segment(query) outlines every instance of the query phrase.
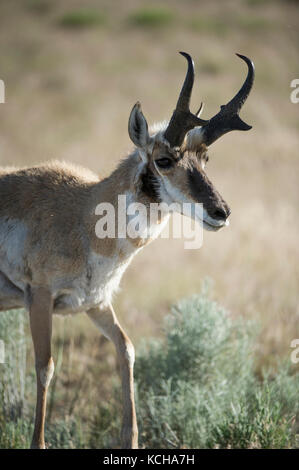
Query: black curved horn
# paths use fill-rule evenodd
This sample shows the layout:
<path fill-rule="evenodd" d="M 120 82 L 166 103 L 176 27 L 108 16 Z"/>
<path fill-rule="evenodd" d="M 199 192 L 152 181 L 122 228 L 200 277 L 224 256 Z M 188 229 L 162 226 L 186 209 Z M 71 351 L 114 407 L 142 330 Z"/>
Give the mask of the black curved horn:
<path fill-rule="evenodd" d="M 208 147 L 220 137 L 226 133 L 235 130 L 240 130 L 244 131 L 249 130 L 253 127 L 247 124 L 239 117 L 239 113 L 251 90 L 254 80 L 255 71 L 253 62 L 245 56 L 240 54 L 235 54 L 247 63 L 248 73 L 243 85 L 239 91 L 226 105 L 222 105 L 220 111 L 203 127 L 203 141 Z"/>
<path fill-rule="evenodd" d="M 179 147 L 182 143 L 187 132 L 197 126 L 202 126 L 207 125 L 208 121 L 201 119 L 190 112 L 190 102 L 194 81 L 194 64 L 190 55 L 184 52 L 180 52 L 186 59 L 188 63 L 188 67 L 184 83 L 181 90 L 176 107 L 174 111 L 168 126 L 164 134 L 164 136 L 172 147 Z"/>

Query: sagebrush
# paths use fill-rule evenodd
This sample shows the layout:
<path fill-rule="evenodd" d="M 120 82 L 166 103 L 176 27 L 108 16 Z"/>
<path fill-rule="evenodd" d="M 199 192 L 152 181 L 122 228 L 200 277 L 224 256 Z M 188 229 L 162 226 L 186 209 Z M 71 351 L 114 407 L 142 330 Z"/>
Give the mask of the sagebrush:
<path fill-rule="evenodd" d="M 299 405 L 298 400 L 299 374 L 294 371 L 289 360 L 282 361 L 275 370 L 265 370 L 261 376 L 256 374 L 254 346 L 258 328 L 250 322 L 232 320 L 227 312 L 210 298 L 205 288 L 201 294 L 184 300 L 175 305 L 164 323 L 164 336 L 159 339 L 153 339 L 140 345 L 137 351 L 135 371 L 137 406 L 141 446 L 147 448 L 275 448 L 296 447 L 296 434 L 298 430 Z M 25 406 L 24 396 L 34 393 L 33 371 L 27 371 L 28 378 L 25 386 L 25 363 L 26 351 L 24 335 L 24 314 L 20 311 L 0 314 L 0 335 L 6 344 L 6 363 L 1 366 L 0 447 L 20 448 L 29 445 L 33 410 Z M 47 431 L 47 442 L 50 447 L 119 447 L 120 413 L 120 387 L 117 383 L 111 392 L 112 396 L 108 405 L 100 403 L 93 405 L 89 422 L 81 423 L 79 416 L 61 416 L 61 420 L 52 422 Z"/>

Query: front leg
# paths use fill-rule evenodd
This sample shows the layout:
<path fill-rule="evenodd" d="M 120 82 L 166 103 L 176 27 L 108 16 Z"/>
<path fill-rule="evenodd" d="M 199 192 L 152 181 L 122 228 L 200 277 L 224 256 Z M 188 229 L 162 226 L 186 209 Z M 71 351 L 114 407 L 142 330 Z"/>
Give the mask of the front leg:
<path fill-rule="evenodd" d="M 44 428 L 46 409 L 47 390 L 54 371 L 54 365 L 51 353 L 52 316 L 52 310 L 53 302 L 51 293 L 48 289 L 41 287 L 31 288 L 30 305 L 30 324 L 35 356 L 36 375 L 37 387 L 37 396 L 34 431 L 31 446 L 31 448 L 45 448 L 44 433 Z"/>
<path fill-rule="evenodd" d="M 90 309 L 87 313 L 90 318 L 105 336 L 115 344 L 119 363 L 122 386 L 123 412 L 123 418 L 121 438 L 123 448 L 138 448 L 138 431 L 136 417 L 134 397 L 134 381 L 133 377 L 134 353 L 134 347 L 130 340 L 121 327 L 111 305 L 104 310 L 97 308 Z"/>

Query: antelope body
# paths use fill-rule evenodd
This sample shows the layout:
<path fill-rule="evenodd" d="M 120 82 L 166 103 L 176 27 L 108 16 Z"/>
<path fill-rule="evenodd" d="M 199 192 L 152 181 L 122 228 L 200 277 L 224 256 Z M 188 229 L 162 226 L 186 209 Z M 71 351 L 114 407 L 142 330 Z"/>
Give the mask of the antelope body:
<path fill-rule="evenodd" d="M 189 111 L 189 104 L 194 78 L 193 62 L 189 54 L 183 53 L 188 62 L 188 69 L 176 108 L 170 121 L 151 135 L 139 103 L 134 106 L 129 119 L 129 134 L 136 148 L 109 177 L 103 180 L 89 170 L 67 163 L 53 162 L 25 169 L 3 168 L 0 172 L 0 310 L 25 307 L 29 312 L 35 356 L 37 380 L 37 397 L 34 432 L 32 442 L 32 448 L 45 448 L 44 429 L 47 390 L 53 374 L 54 368 L 51 352 L 52 314 L 72 314 L 85 311 L 103 334 L 115 344 L 121 372 L 123 404 L 122 447 L 137 448 L 138 436 L 135 410 L 133 377 L 134 347 L 119 323 L 111 305 L 113 293 L 117 290 L 122 275 L 135 254 L 147 243 L 158 236 L 168 219 L 170 213 L 166 210 L 160 214 L 159 223 L 149 225 L 147 232 L 138 238 L 98 238 L 95 229 L 99 217 L 96 212 L 97 205 L 102 202 L 109 203 L 117 210 L 119 194 L 126 195 L 129 201 L 144 204 L 147 208 L 153 203 L 163 202 L 168 203 L 199 202 L 203 204 L 203 220 L 195 213 L 194 217 L 208 230 L 217 230 L 226 225 L 230 210 L 207 177 L 204 168 L 207 158 L 207 147 L 225 133 L 233 129 L 246 130 L 251 128 L 239 118 L 238 113 L 249 93 L 253 82 L 254 71 L 252 62 L 244 56 L 240 56 L 248 65 L 248 74 L 243 86 L 238 93 L 218 114 L 207 122 Z"/>

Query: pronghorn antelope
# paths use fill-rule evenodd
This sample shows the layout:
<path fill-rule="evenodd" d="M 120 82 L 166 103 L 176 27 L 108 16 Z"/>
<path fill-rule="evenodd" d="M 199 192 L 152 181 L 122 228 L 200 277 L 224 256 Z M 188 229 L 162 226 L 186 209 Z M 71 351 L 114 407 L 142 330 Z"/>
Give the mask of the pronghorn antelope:
<path fill-rule="evenodd" d="M 0 174 L 0 310 L 5 310 L 24 307 L 28 309 L 35 356 L 37 387 L 37 398 L 32 448 L 45 448 L 44 429 L 47 390 L 54 371 L 54 365 L 51 352 L 52 314 L 72 314 L 84 311 L 105 336 L 114 343 L 119 361 L 122 386 L 123 412 L 121 439 L 123 448 L 138 448 L 138 434 L 134 401 L 133 367 L 134 361 L 134 347 L 118 321 L 111 304 L 112 295 L 116 291 L 122 275 L 135 254 L 151 239 L 157 237 L 169 215 L 166 209 L 160 216 L 159 223 L 149 229 L 145 237 L 133 238 L 98 238 L 94 230 L 98 219 L 96 208 L 100 202 L 108 202 L 116 208 L 119 194 L 125 194 L 130 201 L 141 203 L 148 207 L 152 203 L 203 203 L 202 219 L 196 211 L 193 216 L 205 229 L 216 231 L 226 225 L 230 210 L 205 173 L 204 168 L 207 161 L 207 148 L 222 135 L 233 130 L 248 130 L 252 128 L 240 119 L 239 112 L 250 92 L 254 78 L 254 65 L 246 56 L 238 55 L 247 64 L 248 72 L 244 84 L 234 98 L 209 120 L 199 118 L 202 106 L 195 115 L 190 112 L 189 105 L 194 79 L 194 65 L 191 57 L 186 53 L 181 53 L 187 60 L 188 68 L 176 107 L 169 122 L 160 126 L 159 130 L 151 134 L 139 103 L 135 104 L 129 118 L 128 133 L 136 147 L 109 177 L 102 180 L 89 170 L 56 161 L 25 169 L 3 168 Z"/>

